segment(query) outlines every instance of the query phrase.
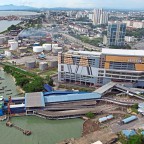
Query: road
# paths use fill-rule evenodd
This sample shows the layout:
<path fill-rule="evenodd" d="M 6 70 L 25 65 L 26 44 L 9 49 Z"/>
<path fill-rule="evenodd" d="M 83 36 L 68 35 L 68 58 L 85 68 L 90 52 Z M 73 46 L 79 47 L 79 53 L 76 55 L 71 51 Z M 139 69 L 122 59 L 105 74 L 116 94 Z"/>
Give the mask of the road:
<path fill-rule="evenodd" d="M 129 129 L 129 130 L 133 129 L 137 129 L 143 127 L 144 127 L 144 117 L 139 117 L 138 119 L 134 121 L 127 124 L 119 125 L 118 122 L 115 123 L 110 126 L 112 130 L 112 132 L 116 133 L 122 131 L 122 130 L 126 130 Z"/>
<path fill-rule="evenodd" d="M 83 45 L 84 47 L 90 50 L 94 50 L 99 51 L 102 49 L 100 47 L 96 47 L 87 43 L 82 42 L 81 40 L 77 39 L 76 38 L 64 33 L 59 33 L 63 35 L 62 36 L 70 40 L 71 41 L 76 43 L 79 44 Z"/>

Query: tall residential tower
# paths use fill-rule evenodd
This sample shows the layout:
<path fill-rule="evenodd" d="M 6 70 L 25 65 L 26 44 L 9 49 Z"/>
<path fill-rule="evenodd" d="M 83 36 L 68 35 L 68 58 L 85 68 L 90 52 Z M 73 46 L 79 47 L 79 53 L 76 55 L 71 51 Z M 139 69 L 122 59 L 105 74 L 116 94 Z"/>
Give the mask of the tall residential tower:
<path fill-rule="evenodd" d="M 126 25 L 125 23 L 117 22 L 111 22 L 108 24 L 107 39 L 107 45 L 110 46 L 122 46 L 124 45 L 126 30 Z"/>
<path fill-rule="evenodd" d="M 108 22 L 108 13 L 104 11 L 102 10 L 104 9 L 94 9 L 94 10 L 93 14 L 94 12 L 93 17 L 93 23 L 94 25 L 103 24 L 107 24 Z"/>

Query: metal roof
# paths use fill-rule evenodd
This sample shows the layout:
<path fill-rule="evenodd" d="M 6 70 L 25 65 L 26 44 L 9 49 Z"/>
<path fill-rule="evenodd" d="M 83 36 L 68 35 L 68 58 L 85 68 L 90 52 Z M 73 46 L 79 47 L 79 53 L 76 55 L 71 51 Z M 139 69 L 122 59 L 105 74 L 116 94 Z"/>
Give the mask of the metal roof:
<path fill-rule="evenodd" d="M 88 56 L 89 55 L 94 56 L 98 56 L 98 58 L 101 54 L 101 52 L 91 51 L 93 52 L 87 51 L 75 51 L 71 50 L 66 53 L 76 55 L 81 55 Z"/>
<path fill-rule="evenodd" d="M 144 103 L 139 103 L 138 107 L 140 108 L 144 108 Z"/>
<path fill-rule="evenodd" d="M 25 96 L 25 106 L 28 107 L 45 107 L 44 98 L 44 97 L 42 92 L 35 92 L 33 93 L 26 93 Z"/>
<path fill-rule="evenodd" d="M 135 130 L 122 130 L 122 134 L 126 136 L 128 138 L 131 136 L 136 135 L 136 134 Z"/>
<path fill-rule="evenodd" d="M 102 94 L 103 94 L 107 91 L 112 88 L 117 84 L 113 82 L 110 82 L 106 84 L 94 91 L 95 92 Z"/>
<path fill-rule="evenodd" d="M 98 121 L 101 122 L 99 123 L 107 121 L 107 117 L 102 117 L 101 119 L 100 117 Z"/>
<path fill-rule="evenodd" d="M 133 50 L 119 49 L 115 49 L 103 48 L 102 50 L 102 54 L 110 55 L 114 55 L 121 56 L 119 55 L 126 56 L 144 56 L 144 50 Z"/>
<path fill-rule="evenodd" d="M 50 96 L 45 96 L 44 98 L 46 103 L 47 102 L 52 102 L 50 103 L 56 102 L 60 102 L 75 101 L 84 100 L 97 99 L 101 98 L 101 94 L 93 92 L 94 93 L 87 93 L 79 94 L 75 94 L 61 95 L 60 96 L 56 95 Z"/>
<path fill-rule="evenodd" d="M 127 123 L 132 121 L 138 118 L 134 115 L 133 115 L 127 118 L 122 120 L 122 122 Z"/>
<path fill-rule="evenodd" d="M 10 108 L 20 108 L 25 107 L 25 104 L 18 104 L 14 105 L 10 105 Z"/>
<path fill-rule="evenodd" d="M 89 92 L 85 92 L 73 91 L 52 91 L 48 92 L 43 92 L 44 96 L 48 96 L 57 95 L 61 95 L 74 94 L 80 94 L 87 93 Z"/>

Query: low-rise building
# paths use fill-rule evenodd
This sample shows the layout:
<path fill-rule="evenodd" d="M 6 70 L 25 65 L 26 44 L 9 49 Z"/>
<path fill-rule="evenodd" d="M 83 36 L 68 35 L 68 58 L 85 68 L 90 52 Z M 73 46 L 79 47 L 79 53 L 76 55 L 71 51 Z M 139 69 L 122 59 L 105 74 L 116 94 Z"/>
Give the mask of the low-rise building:
<path fill-rule="evenodd" d="M 137 39 L 133 36 L 132 37 L 130 36 L 125 36 L 125 41 L 128 42 L 133 42 Z"/>

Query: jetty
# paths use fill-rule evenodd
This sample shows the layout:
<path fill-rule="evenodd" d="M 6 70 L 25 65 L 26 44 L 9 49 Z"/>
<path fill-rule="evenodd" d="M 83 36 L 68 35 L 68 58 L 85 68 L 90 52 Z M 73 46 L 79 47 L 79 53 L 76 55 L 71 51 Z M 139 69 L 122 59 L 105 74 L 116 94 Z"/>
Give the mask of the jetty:
<path fill-rule="evenodd" d="M 10 116 L 8 114 L 7 119 L 6 126 L 9 127 L 13 127 L 18 130 L 22 132 L 24 135 L 28 136 L 32 134 L 33 133 L 29 130 L 25 130 L 22 128 L 16 125 L 10 121 Z"/>
<path fill-rule="evenodd" d="M 28 130 L 24 130 L 24 129 L 16 125 L 9 121 L 7 121 L 6 124 L 6 126 L 11 127 L 13 127 L 18 130 L 22 132 L 23 134 L 28 136 L 32 134 L 32 132 Z"/>

